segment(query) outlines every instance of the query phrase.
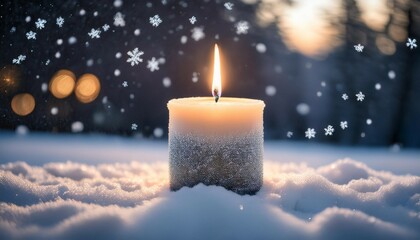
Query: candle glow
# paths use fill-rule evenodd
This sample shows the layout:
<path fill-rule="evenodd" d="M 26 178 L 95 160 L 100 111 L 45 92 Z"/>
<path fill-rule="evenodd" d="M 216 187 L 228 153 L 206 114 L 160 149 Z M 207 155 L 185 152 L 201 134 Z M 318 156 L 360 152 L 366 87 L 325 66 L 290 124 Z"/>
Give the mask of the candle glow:
<path fill-rule="evenodd" d="M 220 61 L 219 50 L 217 44 L 215 44 L 214 57 L 214 68 L 213 75 L 212 90 L 212 94 L 215 99 L 216 104 L 221 96 L 222 91 L 221 78 Z"/>

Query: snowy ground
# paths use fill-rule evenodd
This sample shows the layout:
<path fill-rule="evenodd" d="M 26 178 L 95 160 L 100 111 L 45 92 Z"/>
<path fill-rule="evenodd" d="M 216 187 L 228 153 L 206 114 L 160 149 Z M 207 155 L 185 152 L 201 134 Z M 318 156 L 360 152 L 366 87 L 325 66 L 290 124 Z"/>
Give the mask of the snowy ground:
<path fill-rule="evenodd" d="M 46 135 L 32 134 L 21 136 L 2 132 L 0 139 L 0 239 L 76 239 L 133 239 L 279 239 L 283 238 L 304 239 L 420 239 L 420 151 L 348 148 L 301 143 L 267 142 L 265 146 L 264 187 L 256 196 L 239 196 L 220 187 L 199 185 L 193 188 L 184 188 L 177 192 L 169 192 L 168 187 L 168 172 L 167 145 L 165 141 L 151 141 L 104 136 L 90 136 Z"/>

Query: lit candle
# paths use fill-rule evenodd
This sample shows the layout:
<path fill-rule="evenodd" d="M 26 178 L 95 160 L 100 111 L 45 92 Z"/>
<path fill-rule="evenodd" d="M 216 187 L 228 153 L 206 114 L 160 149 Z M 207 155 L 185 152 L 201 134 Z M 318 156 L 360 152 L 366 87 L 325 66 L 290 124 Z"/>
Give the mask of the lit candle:
<path fill-rule="evenodd" d="M 221 97 L 222 90 L 219 51 L 216 44 L 214 59 L 214 71 L 212 89 L 213 97 L 197 97 L 173 99 L 168 102 L 169 116 L 169 149 L 170 171 L 170 190 L 177 190 L 185 186 L 190 187 L 200 183 L 207 185 L 217 185 L 241 194 L 254 194 L 261 188 L 263 181 L 263 110 L 265 105 L 263 101 L 254 99 Z"/>

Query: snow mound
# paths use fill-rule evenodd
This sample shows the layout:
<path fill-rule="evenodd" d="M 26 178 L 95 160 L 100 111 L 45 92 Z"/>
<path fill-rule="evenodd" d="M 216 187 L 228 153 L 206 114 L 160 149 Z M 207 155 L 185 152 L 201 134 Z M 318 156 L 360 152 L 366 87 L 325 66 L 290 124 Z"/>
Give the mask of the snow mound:
<path fill-rule="evenodd" d="M 159 239 L 340 239 L 420 239 L 420 177 L 409 175 L 400 176 L 392 173 L 373 170 L 364 164 L 350 159 L 345 159 L 317 168 L 311 168 L 305 164 L 266 162 L 264 166 L 264 186 L 256 196 L 240 196 L 221 187 L 198 185 L 192 188 L 183 188 L 176 192 L 169 192 L 168 162 L 143 163 L 137 162 L 91 165 L 72 162 L 50 163 L 40 166 L 33 166 L 21 161 L 0 165 L 0 239 Z"/>

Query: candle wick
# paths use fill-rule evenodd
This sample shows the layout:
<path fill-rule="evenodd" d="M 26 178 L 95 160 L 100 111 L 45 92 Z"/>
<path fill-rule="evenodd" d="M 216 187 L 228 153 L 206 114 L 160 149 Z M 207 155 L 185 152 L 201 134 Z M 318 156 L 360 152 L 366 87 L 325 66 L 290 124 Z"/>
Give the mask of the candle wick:
<path fill-rule="evenodd" d="M 218 93 L 218 90 L 216 89 L 213 90 L 213 95 L 215 98 L 215 102 L 217 103 L 220 97 Z"/>

